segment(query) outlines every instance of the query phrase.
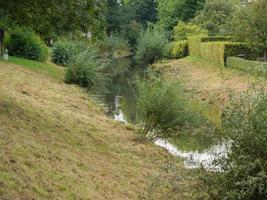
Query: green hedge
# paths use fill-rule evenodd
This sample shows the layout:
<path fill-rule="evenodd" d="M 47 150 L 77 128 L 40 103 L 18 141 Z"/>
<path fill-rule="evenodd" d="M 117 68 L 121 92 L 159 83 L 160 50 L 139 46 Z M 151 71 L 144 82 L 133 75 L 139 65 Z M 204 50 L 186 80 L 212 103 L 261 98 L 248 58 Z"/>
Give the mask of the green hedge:
<path fill-rule="evenodd" d="M 192 56 L 201 56 L 201 45 L 203 36 L 191 36 L 193 37 L 188 37 L 188 43 L 189 55 Z"/>
<path fill-rule="evenodd" d="M 227 62 L 227 67 L 232 68 L 234 68 L 243 71 L 248 72 L 254 75 L 259 76 L 263 76 L 267 77 L 267 63 L 255 61 L 249 61 L 241 58 L 233 57 L 228 57 Z"/>
<path fill-rule="evenodd" d="M 171 54 L 173 58 L 182 58 L 188 56 L 188 42 L 186 40 L 182 40 L 182 41 L 173 42 L 172 45 L 172 49 Z"/>
<path fill-rule="evenodd" d="M 201 48 L 200 55 L 203 58 L 210 61 L 211 62 L 216 64 L 223 65 L 224 63 L 224 43 L 222 42 L 204 42 L 206 43 L 201 43 L 200 48 Z"/>
<path fill-rule="evenodd" d="M 208 60 L 213 63 L 221 65 L 225 65 L 226 63 L 226 59 L 229 57 L 236 56 L 240 56 L 238 55 L 243 54 L 245 58 L 250 58 L 251 52 L 250 47 L 247 45 L 243 43 L 231 42 L 203 42 L 205 43 L 201 43 L 200 50 L 201 55 L 200 56 L 205 59 Z"/>
<path fill-rule="evenodd" d="M 201 56 L 201 45 L 203 42 L 207 42 L 224 41 L 231 41 L 232 39 L 231 37 L 219 36 L 214 36 L 198 35 L 199 36 L 194 36 L 188 37 L 188 41 L 189 55 L 194 56 Z"/>

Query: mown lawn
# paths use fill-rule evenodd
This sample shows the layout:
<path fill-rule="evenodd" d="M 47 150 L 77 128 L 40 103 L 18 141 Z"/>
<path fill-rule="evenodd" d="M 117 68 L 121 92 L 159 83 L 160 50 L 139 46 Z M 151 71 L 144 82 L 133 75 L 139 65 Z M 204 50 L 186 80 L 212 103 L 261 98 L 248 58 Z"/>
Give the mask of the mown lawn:
<path fill-rule="evenodd" d="M 42 63 L 11 57 L 9 62 L 0 61 L 0 195 L 0 199 L 91 199 L 95 200 L 102 199 L 182 199 L 193 199 L 193 192 L 198 182 L 197 176 L 199 172 L 194 170 L 188 170 L 183 167 L 182 161 L 169 155 L 167 152 L 151 143 L 136 141 L 136 136 L 133 130 L 129 130 L 129 127 L 114 121 L 106 117 L 101 109 L 91 99 L 85 91 L 76 86 L 66 85 L 61 81 L 65 74 L 62 68 L 50 63 Z"/>

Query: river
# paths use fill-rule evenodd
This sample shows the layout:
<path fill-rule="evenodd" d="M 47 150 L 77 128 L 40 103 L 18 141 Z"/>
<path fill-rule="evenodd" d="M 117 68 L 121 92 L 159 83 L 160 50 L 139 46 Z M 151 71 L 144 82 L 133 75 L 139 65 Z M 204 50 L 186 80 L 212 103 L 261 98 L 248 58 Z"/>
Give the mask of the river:
<path fill-rule="evenodd" d="M 167 150 L 171 154 L 178 157 L 183 158 L 185 167 L 188 168 L 196 168 L 203 167 L 206 169 L 212 171 L 219 169 L 213 164 L 214 160 L 220 156 L 225 156 L 227 151 L 227 146 L 225 141 L 221 137 L 213 135 L 186 135 L 180 135 L 173 138 L 165 139 L 159 139 L 155 141 L 155 144 Z M 135 77 L 140 76 L 141 73 L 136 70 L 132 69 L 119 76 L 109 83 L 107 88 L 104 92 L 100 90 L 96 89 L 92 89 L 93 97 L 97 102 L 105 107 L 107 115 L 120 122 L 125 123 L 135 124 L 138 122 L 137 107 L 137 96 L 134 85 Z"/>

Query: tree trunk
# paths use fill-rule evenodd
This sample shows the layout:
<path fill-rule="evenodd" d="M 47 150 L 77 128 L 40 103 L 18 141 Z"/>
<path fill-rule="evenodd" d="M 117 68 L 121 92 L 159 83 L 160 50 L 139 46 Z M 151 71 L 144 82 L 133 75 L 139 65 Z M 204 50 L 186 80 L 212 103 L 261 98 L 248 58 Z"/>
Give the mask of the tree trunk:
<path fill-rule="evenodd" d="M 265 49 L 264 52 L 264 61 L 267 62 L 267 49 Z"/>

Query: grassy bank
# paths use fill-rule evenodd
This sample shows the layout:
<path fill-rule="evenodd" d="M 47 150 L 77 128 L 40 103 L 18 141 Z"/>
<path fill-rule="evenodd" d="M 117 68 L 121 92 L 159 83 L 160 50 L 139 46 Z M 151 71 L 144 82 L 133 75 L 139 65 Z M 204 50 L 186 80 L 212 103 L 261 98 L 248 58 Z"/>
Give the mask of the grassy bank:
<path fill-rule="evenodd" d="M 229 94 L 233 93 L 237 94 L 242 92 L 248 89 L 253 85 L 256 87 L 263 87 L 267 89 L 267 82 L 265 78 L 255 77 L 249 74 L 233 69 L 228 69 L 208 62 L 200 58 L 190 56 L 185 58 L 177 60 L 173 60 L 161 63 L 154 64 L 153 68 L 163 72 L 164 76 L 169 78 L 182 80 L 185 88 L 185 92 L 183 95 L 187 97 L 191 101 L 191 105 L 197 110 L 201 110 L 204 115 L 211 121 L 220 126 L 221 120 L 221 108 L 225 105 L 229 98 Z"/>
<path fill-rule="evenodd" d="M 192 199 L 193 191 L 197 182 L 195 176 L 198 172 L 184 169 L 182 162 L 172 157 L 168 153 L 152 144 L 136 142 L 134 132 L 124 125 L 113 121 L 105 116 L 102 111 L 91 99 L 86 92 L 78 87 L 67 85 L 62 82 L 64 75 L 62 68 L 50 63 L 40 63 L 23 59 L 11 58 L 9 62 L 0 61 L 0 144 L 1 148 L 0 157 L 0 199 L 142 199 Z"/>

